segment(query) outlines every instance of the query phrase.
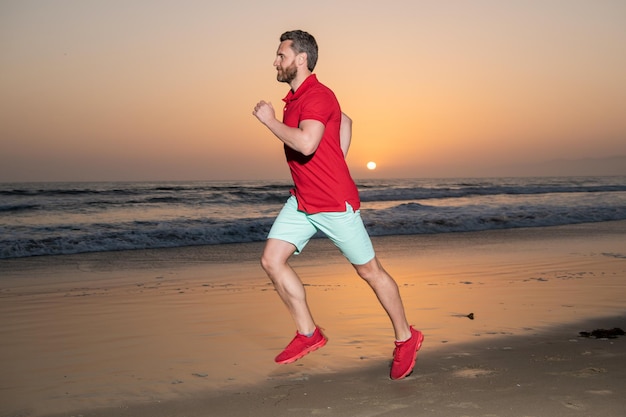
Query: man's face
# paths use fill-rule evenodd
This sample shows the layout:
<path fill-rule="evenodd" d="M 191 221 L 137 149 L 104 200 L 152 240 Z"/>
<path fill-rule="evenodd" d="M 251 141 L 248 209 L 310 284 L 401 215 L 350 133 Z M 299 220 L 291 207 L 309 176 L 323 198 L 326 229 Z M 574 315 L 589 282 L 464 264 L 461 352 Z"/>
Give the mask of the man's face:
<path fill-rule="evenodd" d="M 290 40 L 281 42 L 279 46 L 274 64 L 277 70 L 277 80 L 280 82 L 291 83 L 296 77 L 297 73 L 296 58 L 297 56 L 295 52 L 291 47 L 292 41 Z"/>

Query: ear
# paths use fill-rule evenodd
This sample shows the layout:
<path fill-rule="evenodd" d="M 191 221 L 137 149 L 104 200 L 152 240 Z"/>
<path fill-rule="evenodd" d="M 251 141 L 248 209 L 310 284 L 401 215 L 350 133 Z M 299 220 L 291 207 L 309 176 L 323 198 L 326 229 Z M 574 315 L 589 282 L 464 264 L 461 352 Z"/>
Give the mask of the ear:
<path fill-rule="evenodd" d="M 306 65 L 308 57 L 306 53 L 302 52 L 304 53 L 300 53 L 297 58 L 297 61 L 299 65 Z"/>

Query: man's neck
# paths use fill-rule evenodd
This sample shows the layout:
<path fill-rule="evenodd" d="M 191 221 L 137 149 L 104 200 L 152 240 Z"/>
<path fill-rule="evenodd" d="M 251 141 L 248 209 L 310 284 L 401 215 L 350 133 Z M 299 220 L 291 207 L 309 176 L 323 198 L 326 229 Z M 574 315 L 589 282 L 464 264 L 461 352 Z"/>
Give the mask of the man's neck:
<path fill-rule="evenodd" d="M 303 71 L 299 72 L 295 79 L 290 83 L 291 90 L 295 93 L 297 90 L 312 73 L 311 71 L 305 70 L 307 71 Z"/>

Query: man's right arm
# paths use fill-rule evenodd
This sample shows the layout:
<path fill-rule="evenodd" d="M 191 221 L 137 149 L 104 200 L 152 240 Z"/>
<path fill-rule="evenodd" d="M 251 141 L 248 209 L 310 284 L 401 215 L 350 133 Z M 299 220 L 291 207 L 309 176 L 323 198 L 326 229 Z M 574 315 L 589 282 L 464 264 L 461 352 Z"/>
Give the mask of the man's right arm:
<path fill-rule="evenodd" d="M 315 152 L 322 138 L 325 128 L 324 124 L 317 120 L 310 119 L 301 121 L 298 127 L 290 127 L 276 119 L 272 104 L 261 100 L 256 106 L 253 115 L 260 121 L 277 137 L 285 144 L 289 147 L 305 155 L 310 155 Z"/>

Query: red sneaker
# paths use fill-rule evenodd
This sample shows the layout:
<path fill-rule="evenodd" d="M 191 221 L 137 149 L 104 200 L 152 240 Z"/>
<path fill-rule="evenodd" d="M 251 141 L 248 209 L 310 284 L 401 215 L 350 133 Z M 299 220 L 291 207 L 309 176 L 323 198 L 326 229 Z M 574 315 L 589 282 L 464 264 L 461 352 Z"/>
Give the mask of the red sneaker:
<path fill-rule="evenodd" d="M 295 337 L 279 355 L 275 358 L 275 362 L 282 364 L 286 364 L 294 362 L 311 352 L 312 352 L 324 346 L 328 340 L 317 326 L 311 338 L 297 332 Z"/>
<path fill-rule="evenodd" d="M 408 340 L 401 342 L 395 342 L 394 356 L 389 377 L 393 380 L 401 379 L 412 373 L 417 357 L 417 352 L 421 347 L 424 337 L 421 331 L 415 329 L 411 326 L 410 328 L 411 336 Z"/>

